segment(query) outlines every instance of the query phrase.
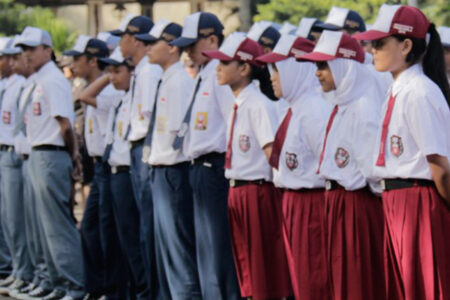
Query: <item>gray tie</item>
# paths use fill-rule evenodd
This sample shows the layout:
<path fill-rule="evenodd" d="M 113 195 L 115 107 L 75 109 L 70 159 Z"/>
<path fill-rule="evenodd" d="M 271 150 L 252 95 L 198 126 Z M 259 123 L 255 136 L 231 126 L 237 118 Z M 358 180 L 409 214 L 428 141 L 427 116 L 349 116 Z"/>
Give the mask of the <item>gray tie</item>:
<path fill-rule="evenodd" d="M 135 93 L 136 83 L 136 78 L 137 78 L 136 74 L 133 74 L 132 81 L 131 93 L 130 108 L 130 116 L 131 114 L 133 106 L 133 102 Z M 131 124 L 132 118 L 130 117 L 130 121 L 128 125 L 127 130 L 124 137 L 124 140 L 128 140 L 128 137 L 131 131 Z"/>
<path fill-rule="evenodd" d="M 16 135 L 21 131 L 26 137 L 26 126 L 24 118 L 27 108 L 29 105 L 32 98 L 32 95 L 36 87 L 36 83 L 33 83 L 28 93 L 26 98 L 25 103 L 21 110 L 19 110 L 18 117 L 17 115 L 15 127 L 13 133 L 15 135 Z M 18 102 L 18 106 L 20 109 L 20 101 L 22 94 L 23 90 L 21 90 L 21 92 L 17 102 Z"/>
<path fill-rule="evenodd" d="M 153 135 L 154 125 L 155 127 L 156 116 L 157 102 L 159 94 L 160 87 L 162 82 L 161 78 L 158 82 L 157 87 L 155 93 L 153 108 L 151 116 L 147 133 L 146 137 L 145 137 L 143 150 L 142 161 L 146 163 L 148 158 L 150 155 L 151 151 L 151 147 Z"/>

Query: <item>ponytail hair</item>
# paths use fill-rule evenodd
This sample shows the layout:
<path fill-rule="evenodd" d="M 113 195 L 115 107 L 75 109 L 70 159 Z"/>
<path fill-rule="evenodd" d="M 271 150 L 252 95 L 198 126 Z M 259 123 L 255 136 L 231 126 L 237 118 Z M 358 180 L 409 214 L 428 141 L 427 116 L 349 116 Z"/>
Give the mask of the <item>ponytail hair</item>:
<path fill-rule="evenodd" d="M 411 51 L 406 58 L 406 62 L 412 64 L 418 63 L 422 60 L 422 66 L 425 74 L 434 82 L 438 85 L 447 101 L 450 108 L 450 89 L 448 80 L 446 75 L 443 48 L 439 35 L 433 23 L 431 23 L 428 30 L 429 39 L 428 46 L 425 39 L 407 37 L 398 35 L 393 35 L 397 40 L 402 41 L 409 38 L 413 44 Z"/>
<path fill-rule="evenodd" d="M 267 65 L 261 66 L 263 67 L 259 67 L 252 65 L 251 66 L 251 79 L 253 80 L 255 79 L 259 81 L 259 87 L 262 93 L 264 94 L 270 99 L 274 101 L 277 101 L 278 99 L 275 95 L 272 86 L 270 78 L 271 76 L 268 68 Z"/>

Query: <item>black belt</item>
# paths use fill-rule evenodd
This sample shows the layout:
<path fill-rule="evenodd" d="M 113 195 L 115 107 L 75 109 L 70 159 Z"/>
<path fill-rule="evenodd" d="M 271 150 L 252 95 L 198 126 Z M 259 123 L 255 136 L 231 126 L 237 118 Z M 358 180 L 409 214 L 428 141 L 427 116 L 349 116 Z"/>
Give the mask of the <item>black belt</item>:
<path fill-rule="evenodd" d="M 383 179 L 381 182 L 382 189 L 386 191 L 413 187 L 422 186 L 435 186 L 434 182 L 430 180 L 422 179 Z"/>
<path fill-rule="evenodd" d="M 114 174 L 128 172 L 130 172 L 130 167 L 128 166 L 111 166 L 111 173 Z"/>
<path fill-rule="evenodd" d="M 130 141 L 130 147 L 131 149 L 135 149 L 135 148 L 140 146 L 144 144 L 145 138 L 142 138 L 142 139 L 135 141 Z"/>
<path fill-rule="evenodd" d="M 207 163 L 211 164 L 211 160 L 212 161 L 225 158 L 225 153 L 212 152 L 207 154 L 202 155 L 197 158 L 192 160 L 191 163 L 192 165 L 203 164 Z"/>
<path fill-rule="evenodd" d="M 327 191 L 331 190 L 340 189 L 344 189 L 344 187 L 340 185 L 337 181 L 333 180 L 326 180 L 325 184 L 325 188 Z"/>
<path fill-rule="evenodd" d="M 14 151 L 14 146 L 7 145 L 3 144 L 1 144 L 0 147 L 0 151 Z"/>
<path fill-rule="evenodd" d="M 62 151 L 69 152 L 69 151 L 68 147 L 64 146 L 50 145 L 37 145 L 39 146 L 34 146 L 33 145 L 32 150 L 37 151 Z"/>
<path fill-rule="evenodd" d="M 21 154 L 22 160 L 26 161 L 24 160 L 28 160 L 29 156 L 28 154 L 22 154 L 22 156 Z"/>
<path fill-rule="evenodd" d="M 253 180 L 240 180 L 230 179 L 230 186 L 233 187 L 238 187 L 248 185 L 263 185 L 263 184 L 267 183 L 267 181 L 263 179 Z"/>
<path fill-rule="evenodd" d="M 292 192 L 304 192 L 313 191 L 322 192 L 326 189 L 324 188 L 305 188 L 295 189 L 285 188 L 282 190 Z"/>
<path fill-rule="evenodd" d="M 92 158 L 95 163 L 100 162 L 102 162 L 102 156 L 93 156 Z"/>

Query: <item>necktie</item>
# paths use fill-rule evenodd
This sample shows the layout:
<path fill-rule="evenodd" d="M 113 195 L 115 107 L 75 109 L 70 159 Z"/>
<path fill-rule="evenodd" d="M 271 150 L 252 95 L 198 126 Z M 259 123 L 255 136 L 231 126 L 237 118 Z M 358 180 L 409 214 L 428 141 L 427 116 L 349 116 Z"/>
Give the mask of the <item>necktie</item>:
<path fill-rule="evenodd" d="M 388 128 L 390 121 L 395 102 L 395 97 L 391 94 L 388 102 L 387 109 L 382 125 L 382 130 L 380 144 L 379 154 L 376 162 L 376 166 L 385 166 L 385 157 L 386 141 L 388 132 Z"/>
<path fill-rule="evenodd" d="M 20 109 L 17 117 L 16 120 L 15 128 L 14 129 L 13 134 L 16 135 L 21 131 L 26 137 L 26 128 L 25 119 L 24 119 L 26 111 L 31 101 L 32 97 L 32 95 L 36 87 L 36 86 L 35 82 L 33 84 L 29 91 L 26 95 L 26 99 L 22 109 Z M 20 96 L 18 102 L 18 107 L 20 108 Z"/>
<path fill-rule="evenodd" d="M 226 155 L 225 160 L 225 167 L 226 169 L 230 169 L 231 168 L 232 148 L 233 137 L 235 124 L 238 106 L 236 103 L 235 103 L 233 107 L 233 113 L 231 127 L 229 140 L 228 142 Z"/>
<path fill-rule="evenodd" d="M 1 110 L 3 99 L 4 96 L 6 91 L 6 87 L 4 87 L 2 91 L 0 93 L 0 110 Z"/>
<path fill-rule="evenodd" d="M 284 119 L 278 129 L 276 133 L 274 142 L 272 146 L 272 152 L 269 161 L 269 163 L 273 168 L 278 169 L 280 156 L 281 152 L 286 136 L 289 124 L 291 119 L 292 114 L 292 110 L 290 107 Z"/>
<path fill-rule="evenodd" d="M 152 142 L 153 134 L 156 118 L 157 101 L 158 101 L 159 92 L 162 81 L 161 78 L 158 82 L 155 94 L 152 113 L 151 114 L 149 125 L 146 136 L 144 142 L 143 152 L 142 156 L 142 160 L 143 162 L 147 162 L 151 152 L 151 146 Z"/>
<path fill-rule="evenodd" d="M 111 129 L 112 131 L 112 138 L 111 142 L 107 144 L 103 155 L 102 157 L 102 161 L 105 162 L 107 162 L 110 156 L 113 144 L 114 138 L 114 134 L 117 116 L 121 106 L 123 102 L 121 100 L 116 108 L 115 108 L 113 121 Z"/>
<path fill-rule="evenodd" d="M 320 172 L 320 168 L 324 158 L 325 148 L 326 150 L 326 144 L 329 132 L 333 123 L 336 113 L 337 115 L 338 110 L 338 106 L 336 104 L 330 116 L 326 129 L 326 131 L 324 139 L 323 146 L 320 156 L 319 160 L 319 164 L 318 168 L 316 172 L 318 175 Z"/>
<path fill-rule="evenodd" d="M 130 105 L 130 114 L 132 113 L 133 107 L 133 103 L 135 92 L 136 85 L 136 81 L 137 75 L 133 73 L 132 78 L 131 96 Z M 128 125 L 127 130 L 124 137 L 125 140 L 128 140 L 128 137 L 131 131 L 131 126 L 132 114 L 130 117 L 130 121 Z"/>
<path fill-rule="evenodd" d="M 197 81 L 191 101 L 187 111 L 183 120 L 183 122 L 177 135 L 172 145 L 174 150 L 177 150 L 181 148 L 184 138 L 189 128 L 189 124 L 191 117 L 192 108 L 196 98 L 196 94 L 197 94 L 202 80 L 200 76 Z"/>

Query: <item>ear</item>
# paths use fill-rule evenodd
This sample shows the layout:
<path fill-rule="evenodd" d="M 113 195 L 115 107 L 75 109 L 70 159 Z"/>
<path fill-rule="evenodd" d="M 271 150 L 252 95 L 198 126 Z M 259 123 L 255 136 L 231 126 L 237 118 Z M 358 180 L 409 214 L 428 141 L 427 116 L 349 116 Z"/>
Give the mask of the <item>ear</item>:
<path fill-rule="evenodd" d="M 207 39 L 210 45 L 214 45 L 214 46 L 218 47 L 219 41 L 218 37 L 215 35 L 210 35 Z"/>
<path fill-rule="evenodd" d="M 95 67 L 97 67 L 97 63 L 98 59 L 97 57 L 91 57 L 89 60 L 89 65 Z"/>
<path fill-rule="evenodd" d="M 272 52 L 272 49 L 269 47 L 263 47 L 264 54 L 267 54 Z"/>
<path fill-rule="evenodd" d="M 251 69 L 252 69 L 250 64 L 249 63 L 245 63 L 241 65 L 239 65 L 240 73 L 241 77 L 250 77 L 251 75 Z"/>
<path fill-rule="evenodd" d="M 413 45 L 413 43 L 411 39 L 405 39 L 402 44 L 401 47 L 401 51 L 402 55 L 406 58 L 409 53 L 411 52 Z"/>
<path fill-rule="evenodd" d="M 180 52 L 179 48 L 176 46 L 169 45 L 169 52 L 172 56 L 172 54 L 177 54 L 177 56 Z"/>

